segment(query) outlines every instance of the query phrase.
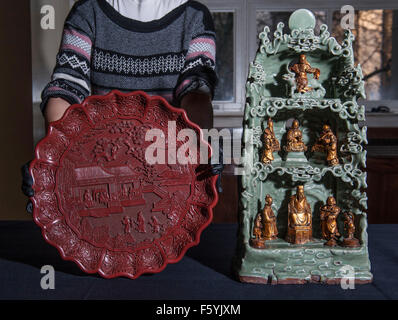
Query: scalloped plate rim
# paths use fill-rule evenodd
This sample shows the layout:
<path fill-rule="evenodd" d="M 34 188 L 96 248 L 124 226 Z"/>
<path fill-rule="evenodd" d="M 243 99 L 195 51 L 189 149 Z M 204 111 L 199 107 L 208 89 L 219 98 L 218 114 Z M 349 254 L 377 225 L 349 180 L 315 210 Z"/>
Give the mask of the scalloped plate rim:
<path fill-rule="evenodd" d="M 106 279 L 111 279 L 119 277 L 126 277 L 130 279 L 136 279 L 144 274 L 155 274 L 164 270 L 168 264 L 174 264 L 180 261 L 189 249 L 199 244 L 202 232 L 211 224 L 213 217 L 213 209 L 216 205 L 219 197 L 216 188 L 217 175 L 209 178 L 210 183 L 213 194 L 213 200 L 206 208 L 208 212 L 208 216 L 206 220 L 195 233 L 195 239 L 184 246 L 180 253 L 176 258 L 172 259 L 167 258 L 166 254 L 159 244 L 157 240 L 154 241 L 156 247 L 161 253 L 164 259 L 162 266 L 154 270 L 143 270 L 132 275 L 130 273 L 122 272 L 108 274 L 101 271 L 101 265 L 108 249 L 102 247 L 101 258 L 93 271 L 89 270 L 75 257 L 66 255 L 61 246 L 48 238 L 45 230 L 47 225 L 54 224 L 58 221 L 64 220 L 63 215 L 46 224 L 40 222 L 37 212 L 38 208 L 36 201 L 35 196 L 28 198 L 32 201 L 33 209 L 32 213 L 35 224 L 40 227 L 42 236 L 47 243 L 56 248 L 63 260 L 68 261 L 72 261 L 84 272 L 88 274 L 97 274 Z M 63 122 L 73 110 L 80 109 L 84 112 L 87 118 L 89 126 L 94 127 L 92 123 L 85 107 L 91 100 L 96 99 L 105 100 L 113 95 L 128 97 L 136 95 L 142 95 L 146 98 L 147 102 L 153 100 L 161 100 L 166 107 L 172 111 L 181 114 L 184 120 L 188 125 L 193 127 L 199 134 L 199 142 L 207 144 L 209 149 L 208 158 L 210 160 L 212 153 L 212 147 L 203 138 L 203 133 L 200 127 L 189 119 L 184 109 L 177 108 L 168 103 L 162 96 L 151 96 L 142 90 L 125 93 L 118 90 L 112 90 L 105 95 L 93 95 L 86 98 L 82 103 L 69 106 L 60 119 L 48 124 L 48 131 L 45 137 L 38 142 L 35 148 L 35 158 L 30 162 L 29 171 L 33 180 L 33 189 L 34 187 L 34 177 L 32 169 L 37 162 L 42 162 L 46 164 L 58 167 L 56 163 L 45 161 L 38 157 L 38 152 L 41 146 L 45 141 L 52 130 L 57 129 L 53 126 Z"/>

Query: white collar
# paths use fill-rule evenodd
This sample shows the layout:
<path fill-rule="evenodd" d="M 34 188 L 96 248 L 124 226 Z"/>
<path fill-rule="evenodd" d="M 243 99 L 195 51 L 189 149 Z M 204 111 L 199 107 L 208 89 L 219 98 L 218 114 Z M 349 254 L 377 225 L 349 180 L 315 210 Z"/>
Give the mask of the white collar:
<path fill-rule="evenodd" d="M 106 0 L 112 7 L 122 15 L 128 18 L 142 22 L 146 22 L 160 19 L 174 9 L 188 1 L 189 0 Z"/>

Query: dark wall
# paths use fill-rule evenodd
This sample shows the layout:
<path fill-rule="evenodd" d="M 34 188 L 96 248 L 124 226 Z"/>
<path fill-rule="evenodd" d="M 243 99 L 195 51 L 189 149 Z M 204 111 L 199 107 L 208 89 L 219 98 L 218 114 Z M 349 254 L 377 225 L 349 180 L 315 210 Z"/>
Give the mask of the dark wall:
<path fill-rule="evenodd" d="M 1 45 L 0 56 L 0 68 L 1 72 L 0 83 L 1 92 L 0 123 L 1 138 L 0 143 L 0 219 L 30 219 L 24 210 L 26 199 L 20 191 L 21 180 L 20 175 L 20 166 L 32 158 L 33 154 L 32 125 L 32 85 L 31 62 L 30 9 L 29 0 L 19 0 L 17 1 L 0 1 L 0 41 Z"/>

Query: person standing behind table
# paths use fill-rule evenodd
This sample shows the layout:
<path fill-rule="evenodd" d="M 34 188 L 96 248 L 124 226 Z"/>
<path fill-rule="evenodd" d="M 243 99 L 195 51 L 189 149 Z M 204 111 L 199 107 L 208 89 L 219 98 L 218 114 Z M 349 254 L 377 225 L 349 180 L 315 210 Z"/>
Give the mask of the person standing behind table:
<path fill-rule="evenodd" d="M 184 108 L 191 119 L 203 128 L 212 128 L 213 114 L 211 102 L 217 80 L 215 69 L 215 33 L 211 14 L 205 6 L 196 1 L 178 0 L 167 1 L 157 0 L 81 0 L 74 5 L 65 22 L 62 41 L 51 80 L 42 92 L 41 108 L 47 122 L 58 120 L 71 104 L 81 103 L 88 95 L 105 94 L 114 88 L 126 92 L 142 90 L 152 95 L 159 95 L 175 106 Z"/>
<path fill-rule="evenodd" d="M 141 90 L 151 95 L 160 95 L 173 105 L 185 109 L 190 119 L 202 128 L 211 128 L 213 124 L 213 111 L 211 103 L 217 81 L 215 69 L 215 55 L 216 51 L 215 32 L 212 17 L 208 9 L 198 1 L 183 0 L 81 0 L 75 3 L 65 21 L 60 49 L 56 57 L 56 64 L 50 81 L 42 92 L 41 109 L 47 124 L 61 118 L 70 105 L 80 103 L 89 95 L 103 95 L 114 89 L 126 92 Z M 22 167 L 23 182 L 22 189 L 26 196 L 33 196 L 32 180 L 28 171 L 29 162 Z M 220 174 L 223 168 L 221 164 L 211 166 L 209 174 Z M 27 211 L 32 211 L 30 203 Z"/>

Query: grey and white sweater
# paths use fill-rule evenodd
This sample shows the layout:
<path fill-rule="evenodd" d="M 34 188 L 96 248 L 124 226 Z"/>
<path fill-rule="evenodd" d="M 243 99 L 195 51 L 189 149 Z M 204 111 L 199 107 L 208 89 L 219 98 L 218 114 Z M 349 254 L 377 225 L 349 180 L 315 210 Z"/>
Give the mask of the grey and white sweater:
<path fill-rule="evenodd" d="M 60 97 L 72 104 L 81 103 L 88 95 L 105 94 L 114 88 L 124 92 L 142 90 L 151 95 L 161 95 L 175 106 L 179 106 L 180 100 L 187 92 L 206 89 L 213 96 L 217 78 L 215 70 L 215 33 L 211 14 L 205 6 L 195 1 L 189 1 L 179 6 L 158 20 L 143 22 L 127 18 L 114 9 L 106 0 L 80 0 L 74 5 L 65 22 L 62 40 L 51 80 L 43 90 L 41 108 L 43 112 L 50 97 Z"/>

